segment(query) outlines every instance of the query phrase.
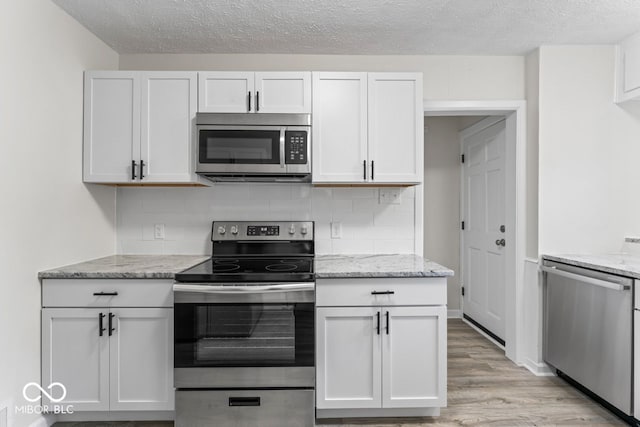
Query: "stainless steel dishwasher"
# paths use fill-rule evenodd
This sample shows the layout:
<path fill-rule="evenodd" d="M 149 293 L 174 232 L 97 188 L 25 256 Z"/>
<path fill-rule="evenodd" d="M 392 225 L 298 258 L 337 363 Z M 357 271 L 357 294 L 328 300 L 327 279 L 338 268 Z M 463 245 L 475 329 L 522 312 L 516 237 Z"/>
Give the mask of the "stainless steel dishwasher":
<path fill-rule="evenodd" d="M 545 260 L 541 269 L 545 275 L 544 286 L 544 321 L 543 354 L 544 361 L 628 416 L 632 415 L 632 393 L 633 303 L 632 299 L 633 279 Z"/>

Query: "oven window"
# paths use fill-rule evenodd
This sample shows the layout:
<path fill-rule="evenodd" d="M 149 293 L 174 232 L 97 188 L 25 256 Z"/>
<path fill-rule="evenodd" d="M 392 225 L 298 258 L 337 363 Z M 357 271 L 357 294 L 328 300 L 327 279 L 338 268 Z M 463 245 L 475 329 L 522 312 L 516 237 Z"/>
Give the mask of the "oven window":
<path fill-rule="evenodd" d="M 280 132 L 269 130 L 200 130 L 199 135 L 200 148 L 199 153 L 199 159 L 200 163 L 247 164 L 280 164 Z"/>
<path fill-rule="evenodd" d="M 308 303 L 290 304 L 194 304 L 180 303 L 175 305 L 175 367 L 229 367 L 314 366 L 314 317 L 313 304 Z"/>

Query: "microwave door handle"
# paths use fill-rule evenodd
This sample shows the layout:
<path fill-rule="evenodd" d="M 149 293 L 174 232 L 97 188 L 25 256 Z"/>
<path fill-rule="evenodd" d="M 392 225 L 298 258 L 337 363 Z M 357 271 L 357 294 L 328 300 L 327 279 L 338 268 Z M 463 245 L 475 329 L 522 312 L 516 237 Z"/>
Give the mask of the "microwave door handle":
<path fill-rule="evenodd" d="M 201 293 L 224 294 L 240 294 L 263 293 L 290 291 L 298 291 L 313 290 L 315 287 L 314 283 L 309 283 L 274 284 L 271 285 L 257 286 L 217 286 L 193 284 L 174 284 L 173 287 L 174 292 Z"/>
<path fill-rule="evenodd" d="M 285 168 L 285 133 L 286 129 L 285 127 L 281 127 L 280 132 L 280 141 L 279 139 L 280 147 L 280 166 L 281 168 Z"/>

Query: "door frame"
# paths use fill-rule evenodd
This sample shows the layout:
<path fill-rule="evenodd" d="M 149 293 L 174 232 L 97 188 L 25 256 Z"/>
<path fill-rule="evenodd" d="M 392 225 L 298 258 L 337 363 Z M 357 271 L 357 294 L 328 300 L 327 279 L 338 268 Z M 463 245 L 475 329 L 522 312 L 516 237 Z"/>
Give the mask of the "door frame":
<path fill-rule="evenodd" d="M 523 299 L 524 287 L 524 268 L 526 245 L 526 100 L 466 101 L 431 101 L 425 100 L 423 106 L 425 116 L 504 116 L 507 141 L 505 148 L 506 157 L 505 174 L 505 206 L 506 210 L 505 225 L 508 230 L 513 230 L 512 244 L 506 246 L 505 273 L 505 355 L 520 366 L 524 364 L 523 356 L 526 339 L 524 335 L 524 303 Z"/>

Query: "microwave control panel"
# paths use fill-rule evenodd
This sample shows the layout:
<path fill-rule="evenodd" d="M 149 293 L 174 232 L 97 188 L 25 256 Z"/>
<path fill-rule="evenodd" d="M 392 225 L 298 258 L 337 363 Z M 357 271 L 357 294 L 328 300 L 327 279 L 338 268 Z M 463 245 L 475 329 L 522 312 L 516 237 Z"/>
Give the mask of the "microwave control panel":
<path fill-rule="evenodd" d="M 285 131 L 285 164 L 308 164 L 307 151 L 307 146 L 308 144 L 306 131 Z"/>

